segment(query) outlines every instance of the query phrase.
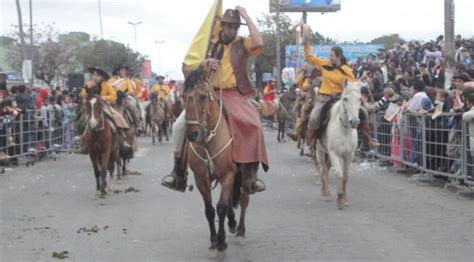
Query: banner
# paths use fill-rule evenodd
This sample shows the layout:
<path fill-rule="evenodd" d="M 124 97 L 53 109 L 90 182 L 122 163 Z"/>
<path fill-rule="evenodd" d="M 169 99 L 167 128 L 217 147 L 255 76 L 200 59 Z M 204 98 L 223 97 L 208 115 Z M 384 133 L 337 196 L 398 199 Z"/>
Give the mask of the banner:
<path fill-rule="evenodd" d="M 150 78 L 152 73 L 151 64 L 151 60 L 147 59 L 145 59 L 143 65 L 142 69 L 143 73 L 143 77 L 148 78 Z"/>
<path fill-rule="evenodd" d="M 335 12 L 341 10 L 341 0 L 270 0 L 270 12 L 279 12 L 277 11 L 284 12 Z"/>
<path fill-rule="evenodd" d="M 347 59 L 349 63 L 355 63 L 358 58 L 366 58 L 371 54 L 376 55 L 379 51 L 377 50 L 385 48 L 384 45 L 363 44 L 361 45 L 339 45 L 343 50 L 344 55 Z M 304 45 L 288 45 L 285 49 L 285 61 L 286 67 L 296 68 L 300 68 L 305 59 L 304 56 Z M 313 45 L 313 53 L 318 56 L 324 58 L 329 58 L 330 50 L 334 45 Z"/>

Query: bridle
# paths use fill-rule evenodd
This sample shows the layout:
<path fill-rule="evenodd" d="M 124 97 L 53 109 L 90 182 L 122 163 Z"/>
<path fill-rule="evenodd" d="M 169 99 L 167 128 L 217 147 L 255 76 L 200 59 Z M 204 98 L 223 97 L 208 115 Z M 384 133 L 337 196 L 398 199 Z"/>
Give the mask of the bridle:
<path fill-rule="evenodd" d="M 343 109 L 343 113 L 346 119 L 346 120 L 345 122 L 341 115 L 339 118 L 339 119 L 341 123 L 344 127 L 348 129 L 350 128 L 348 123 L 344 123 L 347 122 L 348 122 L 348 117 L 349 119 L 347 111 L 345 104 L 346 100 L 345 102 L 344 98 L 341 98 L 341 101 Z"/>
<path fill-rule="evenodd" d="M 191 149 L 198 159 L 200 159 L 206 166 L 208 170 L 208 176 L 214 173 L 214 169 L 215 171 L 213 160 L 223 153 L 233 142 L 232 136 L 225 145 L 219 150 L 215 153 L 211 155 L 207 147 L 207 146 L 217 134 L 217 129 L 221 126 L 222 122 L 223 114 L 223 103 L 219 101 L 219 113 L 218 120 L 216 124 L 213 129 L 208 132 L 208 126 L 207 122 L 210 115 L 210 103 L 217 99 L 213 90 L 209 86 L 209 82 L 201 82 L 207 86 L 206 97 L 207 95 L 206 104 L 202 113 L 202 119 L 199 117 L 197 104 L 196 99 L 196 94 L 195 89 L 186 95 L 187 97 L 185 106 L 185 110 L 187 108 L 191 99 L 193 104 L 195 115 L 194 119 L 185 119 L 185 125 L 197 125 L 206 136 L 204 145 L 196 143 L 188 143 Z M 195 145 L 199 146 L 204 152 L 206 156 L 202 156 L 196 151 Z M 220 97 L 222 97 L 222 87 L 220 87 Z M 214 188 L 217 186 L 217 182 L 214 186 Z"/>
<path fill-rule="evenodd" d="M 187 108 L 191 99 L 193 104 L 195 114 L 195 118 L 191 120 L 185 118 L 185 124 L 190 125 L 198 125 L 203 133 L 207 135 L 205 143 L 209 143 L 217 134 L 217 130 L 222 122 L 223 110 L 223 105 L 221 101 L 219 104 L 219 113 L 218 120 L 214 128 L 208 133 L 208 129 L 207 122 L 210 115 L 210 102 L 215 100 L 214 93 L 209 87 L 206 92 L 207 97 L 206 102 L 204 109 L 202 113 L 202 119 L 200 119 L 199 114 L 197 108 L 197 104 L 195 95 L 195 90 L 192 90 L 187 96 L 185 108 Z M 207 86 L 209 86 L 208 82 L 203 83 Z M 222 95 L 222 87 L 220 90 L 221 97 Z"/>

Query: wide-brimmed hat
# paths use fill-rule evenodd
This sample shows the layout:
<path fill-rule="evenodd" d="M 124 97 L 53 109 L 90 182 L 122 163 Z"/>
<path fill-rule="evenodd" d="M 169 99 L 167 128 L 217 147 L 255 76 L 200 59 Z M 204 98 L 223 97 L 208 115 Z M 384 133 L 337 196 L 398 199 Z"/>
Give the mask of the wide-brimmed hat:
<path fill-rule="evenodd" d="M 98 67 L 88 67 L 88 71 L 92 74 L 95 72 L 99 75 L 101 75 L 106 80 L 110 79 L 110 75 L 105 71 L 102 69 Z"/>
<path fill-rule="evenodd" d="M 243 23 L 241 23 L 241 18 L 240 13 L 238 10 L 232 9 L 227 9 L 220 20 L 221 22 L 234 24 L 245 25 L 247 25 Z"/>
<path fill-rule="evenodd" d="M 164 80 L 166 78 L 164 76 L 158 75 L 156 78 L 156 80 L 160 80 L 160 79 Z"/>

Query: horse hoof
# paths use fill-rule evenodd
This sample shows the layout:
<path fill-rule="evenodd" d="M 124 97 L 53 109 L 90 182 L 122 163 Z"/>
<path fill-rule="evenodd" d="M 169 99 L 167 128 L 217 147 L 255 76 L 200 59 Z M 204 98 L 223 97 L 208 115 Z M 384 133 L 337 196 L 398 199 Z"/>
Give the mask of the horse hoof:
<path fill-rule="evenodd" d="M 105 193 L 101 193 L 99 196 L 99 199 L 105 199 Z"/>
<path fill-rule="evenodd" d="M 224 254 L 225 256 L 225 251 L 218 251 L 217 248 L 212 248 L 214 249 L 209 249 L 208 252 L 208 258 L 211 259 L 218 259 L 222 257 Z"/>
<path fill-rule="evenodd" d="M 331 196 L 325 196 L 324 199 L 325 202 L 331 202 L 332 200 Z"/>
<path fill-rule="evenodd" d="M 245 238 L 244 236 L 237 236 L 236 239 L 236 245 L 239 246 L 245 246 L 246 243 Z"/>
<path fill-rule="evenodd" d="M 345 204 L 344 202 L 345 207 L 350 207 L 350 205 L 351 205 L 349 201 L 345 201 Z"/>
<path fill-rule="evenodd" d="M 339 210 L 343 210 L 345 207 L 345 202 L 338 201 L 337 204 L 337 206 Z"/>
<path fill-rule="evenodd" d="M 236 230 L 236 227 L 229 227 L 229 233 L 234 234 L 235 234 Z"/>

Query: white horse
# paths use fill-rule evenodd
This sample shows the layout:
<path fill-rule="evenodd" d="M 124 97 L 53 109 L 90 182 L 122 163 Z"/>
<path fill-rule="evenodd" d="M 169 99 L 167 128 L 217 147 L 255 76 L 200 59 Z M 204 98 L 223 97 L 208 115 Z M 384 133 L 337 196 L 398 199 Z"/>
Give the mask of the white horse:
<path fill-rule="evenodd" d="M 328 186 L 328 173 L 332 165 L 335 170 L 337 181 L 337 192 L 338 196 L 337 203 L 338 208 L 342 209 L 350 204 L 347 199 L 346 188 L 348 178 L 349 168 L 352 162 L 358 142 L 357 128 L 360 122 L 359 116 L 359 112 L 361 105 L 361 95 L 359 85 L 356 81 L 348 84 L 346 80 L 344 90 L 339 101 L 335 102 L 329 110 L 329 119 L 326 131 L 319 137 L 316 148 L 316 166 L 322 181 L 322 193 L 326 201 L 331 201 L 331 195 Z"/>

